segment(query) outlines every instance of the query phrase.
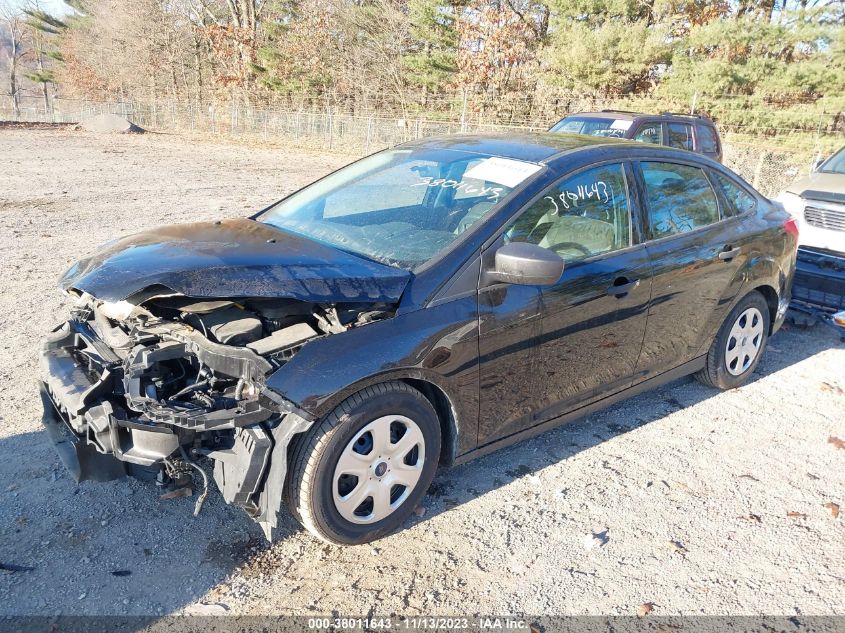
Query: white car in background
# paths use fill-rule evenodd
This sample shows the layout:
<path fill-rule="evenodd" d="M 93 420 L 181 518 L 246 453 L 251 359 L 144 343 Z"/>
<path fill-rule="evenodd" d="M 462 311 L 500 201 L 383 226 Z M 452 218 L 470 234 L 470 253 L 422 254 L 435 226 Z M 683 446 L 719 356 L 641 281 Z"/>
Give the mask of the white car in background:
<path fill-rule="evenodd" d="M 793 288 L 791 308 L 819 318 L 826 323 L 836 326 L 842 332 L 845 328 L 845 146 L 817 166 L 811 174 L 798 180 L 776 198 L 797 221 L 799 229 L 799 245 L 797 267 Z"/>
<path fill-rule="evenodd" d="M 832 156 L 823 162 L 809 175 L 798 180 L 777 197 L 791 215 L 796 218 L 799 224 L 800 236 L 799 241 L 800 245 L 834 252 L 845 255 L 845 146 Z"/>

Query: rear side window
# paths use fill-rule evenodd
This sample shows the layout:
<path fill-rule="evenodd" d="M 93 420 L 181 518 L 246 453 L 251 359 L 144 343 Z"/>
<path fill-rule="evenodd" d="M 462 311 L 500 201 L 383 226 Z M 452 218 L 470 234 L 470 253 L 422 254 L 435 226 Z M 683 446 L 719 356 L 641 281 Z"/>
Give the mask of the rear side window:
<path fill-rule="evenodd" d="M 682 149 L 692 151 L 693 149 L 693 143 L 692 126 L 688 124 L 678 123 L 668 123 L 668 141 L 667 145 L 674 148 Z"/>
<path fill-rule="evenodd" d="M 737 185 L 723 175 L 716 173 L 715 177 L 728 202 L 728 207 L 724 214 L 729 217 L 743 214 L 753 209 L 756 203 L 754 198 Z"/>
<path fill-rule="evenodd" d="M 614 138 L 625 138 L 626 131 L 632 126 L 632 120 L 605 118 L 595 118 L 587 117 L 571 116 L 563 119 L 550 129 L 554 132 L 573 133 L 585 135 Z"/>
<path fill-rule="evenodd" d="M 655 239 L 691 231 L 716 222 L 720 219 L 717 198 L 703 170 L 697 167 L 663 162 L 640 162 L 645 185 L 649 214 L 650 236 Z"/>
<path fill-rule="evenodd" d="M 718 153 L 718 140 L 714 129 L 705 125 L 698 125 L 697 128 L 698 140 L 699 138 L 700 151 L 704 153 Z"/>
<path fill-rule="evenodd" d="M 652 122 L 641 125 L 633 139 L 637 141 L 653 144 L 663 145 L 662 123 L 658 122 Z"/>

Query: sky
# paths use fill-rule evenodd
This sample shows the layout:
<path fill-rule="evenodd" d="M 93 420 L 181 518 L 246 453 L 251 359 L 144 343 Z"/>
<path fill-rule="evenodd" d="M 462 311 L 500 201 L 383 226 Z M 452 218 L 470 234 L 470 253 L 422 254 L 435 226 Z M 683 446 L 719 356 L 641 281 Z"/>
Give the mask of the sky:
<path fill-rule="evenodd" d="M 39 0 L 42 9 L 49 13 L 59 16 L 67 14 L 71 12 L 71 9 L 60 0 Z M 6 3 L 12 6 L 21 8 L 29 3 L 28 0 L 6 0 Z"/>

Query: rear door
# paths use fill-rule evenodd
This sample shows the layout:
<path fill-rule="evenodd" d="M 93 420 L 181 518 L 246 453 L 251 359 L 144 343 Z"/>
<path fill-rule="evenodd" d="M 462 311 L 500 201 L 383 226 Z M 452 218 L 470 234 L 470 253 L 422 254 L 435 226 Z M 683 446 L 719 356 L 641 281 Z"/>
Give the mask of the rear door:
<path fill-rule="evenodd" d="M 647 121 L 640 123 L 630 138 L 636 141 L 651 144 L 660 145 L 664 145 L 664 136 L 663 125 L 661 121 L 657 120 L 655 121 Z"/>
<path fill-rule="evenodd" d="M 700 349 L 710 336 L 713 322 L 720 322 L 742 284 L 736 274 L 748 255 L 748 238 L 742 235 L 741 219 L 727 217 L 705 169 L 696 164 L 661 160 L 638 162 L 636 169 L 646 208 L 645 230 L 648 238 L 646 245 L 654 270 L 654 275 L 646 331 L 636 373 L 637 382 L 672 369 L 694 359 L 706 350 Z"/>
<path fill-rule="evenodd" d="M 666 140 L 665 145 L 674 148 L 686 150 L 690 151 L 694 151 L 694 142 L 693 127 L 691 124 L 678 122 L 668 122 L 666 125 Z"/>
<path fill-rule="evenodd" d="M 716 161 L 721 162 L 721 149 L 718 136 L 715 129 L 710 125 L 703 123 L 698 123 L 696 126 L 696 151 Z"/>
<path fill-rule="evenodd" d="M 555 251 L 565 260 L 565 271 L 556 285 L 539 288 L 496 285 L 480 290 L 481 332 L 481 413 L 479 427 L 480 445 L 516 432 L 630 386 L 645 330 L 651 282 L 651 262 L 633 229 L 632 214 L 636 209 L 632 169 L 623 163 L 614 162 L 583 170 L 561 179 L 535 199 L 484 254 L 489 266 L 496 248 L 509 241 L 527 241 Z M 487 330 L 490 323 L 499 326 L 494 330 Z M 496 310 L 490 309 L 495 298 Z"/>

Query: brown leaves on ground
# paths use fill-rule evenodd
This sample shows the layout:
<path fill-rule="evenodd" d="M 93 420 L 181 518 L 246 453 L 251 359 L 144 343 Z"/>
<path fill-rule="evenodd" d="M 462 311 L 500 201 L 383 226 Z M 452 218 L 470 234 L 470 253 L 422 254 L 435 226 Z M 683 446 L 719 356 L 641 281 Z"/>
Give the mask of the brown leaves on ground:
<path fill-rule="evenodd" d="M 654 609 L 654 603 L 647 602 L 640 605 L 637 610 L 638 617 L 644 617 L 650 614 Z"/>
<path fill-rule="evenodd" d="M 828 439 L 828 443 L 833 444 L 836 448 L 841 449 L 845 449 L 845 441 L 839 438 L 831 435 Z"/>
<path fill-rule="evenodd" d="M 760 516 L 753 513 L 746 516 L 743 516 L 739 517 L 740 519 L 754 522 L 758 523 L 762 523 L 762 520 Z"/>
<path fill-rule="evenodd" d="M 840 509 L 840 507 L 837 503 L 829 502 L 823 505 L 825 508 L 829 509 L 834 519 L 838 518 Z"/>
<path fill-rule="evenodd" d="M 796 511 L 788 511 L 787 513 L 787 517 L 792 518 L 798 518 L 805 519 L 807 518 L 807 514 L 798 512 Z"/>
<path fill-rule="evenodd" d="M 826 382 L 822 382 L 820 387 L 821 391 L 832 392 L 838 395 L 845 395 L 845 391 L 840 386 Z"/>

